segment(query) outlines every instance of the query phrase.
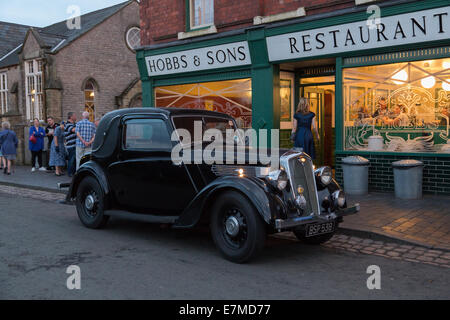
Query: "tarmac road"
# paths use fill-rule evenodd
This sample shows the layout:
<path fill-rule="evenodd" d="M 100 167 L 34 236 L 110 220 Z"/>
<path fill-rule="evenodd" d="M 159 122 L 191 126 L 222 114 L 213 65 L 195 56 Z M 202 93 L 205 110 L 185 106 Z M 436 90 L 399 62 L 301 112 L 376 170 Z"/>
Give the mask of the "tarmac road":
<path fill-rule="evenodd" d="M 241 265 L 231 263 L 223 259 L 215 248 L 208 232 L 200 230 L 190 231 L 179 231 L 161 228 L 156 225 L 116 219 L 111 219 L 107 227 L 101 230 L 91 230 L 83 227 L 79 221 L 74 207 L 36 199 L 0 194 L 0 299 L 284 299 L 431 299 L 449 299 L 450 269 L 417 263 L 387 259 L 382 257 L 348 252 L 320 246 L 309 246 L 293 241 L 270 237 L 262 255 L 253 262 Z M 66 286 L 67 275 L 66 268 L 70 265 L 78 265 L 81 270 L 81 290 L 69 290 Z M 369 275 L 365 271 L 370 264 L 381 267 L 381 290 L 369 290 L 365 284 Z"/>

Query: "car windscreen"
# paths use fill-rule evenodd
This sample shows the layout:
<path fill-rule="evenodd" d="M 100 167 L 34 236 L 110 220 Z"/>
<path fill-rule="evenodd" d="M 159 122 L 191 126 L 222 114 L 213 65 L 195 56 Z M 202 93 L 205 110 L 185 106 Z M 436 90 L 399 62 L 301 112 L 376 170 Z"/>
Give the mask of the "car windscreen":
<path fill-rule="evenodd" d="M 223 135 L 223 139 L 225 140 L 226 129 L 231 129 L 235 130 L 237 129 L 235 124 L 232 120 L 225 118 L 205 116 L 181 116 L 179 117 L 173 117 L 173 122 L 176 129 L 185 129 L 190 133 L 191 137 L 191 142 L 195 142 L 202 141 L 203 135 L 207 129 L 217 129 L 221 131 Z M 195 127 L 195 122 L 198 122 L 197 126 L 201 125 L 202 130 L 202 134 L 194 135 Z"/>

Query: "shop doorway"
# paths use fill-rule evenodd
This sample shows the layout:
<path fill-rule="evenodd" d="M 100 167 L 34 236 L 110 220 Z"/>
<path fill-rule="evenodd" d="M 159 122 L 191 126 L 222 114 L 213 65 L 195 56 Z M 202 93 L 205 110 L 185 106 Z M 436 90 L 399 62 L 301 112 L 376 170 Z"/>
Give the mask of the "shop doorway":
<path fill-rule="evenodd" d="M 308 98 L 310 102 L 311 111 L 315 113 L 320 138 L 319 140 L 315 139 L 316 158 L 314 162 L 319 166 L 326 165 L 334 168 L 335 132 L 335 76 L 326 76 L 323 77 L 300 78 L 299 96 Z"/>

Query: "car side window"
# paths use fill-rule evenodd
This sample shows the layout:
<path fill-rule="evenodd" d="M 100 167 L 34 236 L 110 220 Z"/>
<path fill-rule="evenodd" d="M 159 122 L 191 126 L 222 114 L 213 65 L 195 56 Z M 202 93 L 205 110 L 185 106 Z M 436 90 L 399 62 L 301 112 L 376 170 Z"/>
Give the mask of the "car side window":
<path fill-rule="evenodd" d="M 172 147 L 170 136 L 168 132 L 167 127 L 164 121 L 160 119 L 132 119 L 125 122 L 123 142 L 124 149 L 137 150 L 164 150 L 171 149 Z"/>

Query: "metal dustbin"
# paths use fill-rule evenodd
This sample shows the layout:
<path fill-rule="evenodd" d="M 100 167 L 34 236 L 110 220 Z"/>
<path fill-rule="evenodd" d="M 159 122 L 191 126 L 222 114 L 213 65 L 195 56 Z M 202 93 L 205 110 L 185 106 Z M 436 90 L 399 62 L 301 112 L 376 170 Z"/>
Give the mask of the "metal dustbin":
<path fill-rule="evenodd" d="M 397 198 L 404 199 L 422 199 L 422 188 L 423 166 L 424 166 L 422 162 L 417 160 L 408 159 L 397 161 L 392 163 L 394 175 L 395 195 Z"/>
<path fill-rule="evenodd" d="M 345 193 L 352 195 L 363 195 L 368 193 L 368 173 L 370 164 L 369 160 L 363 157 L 359 156 L 350 156 L 342 159 L 343 174 L 344 182 L 344 189 Z"/>

